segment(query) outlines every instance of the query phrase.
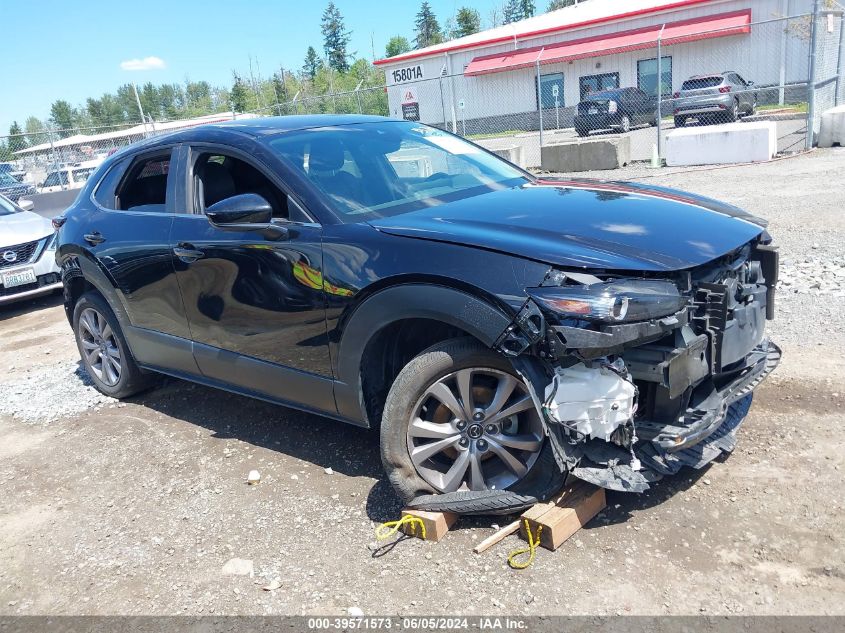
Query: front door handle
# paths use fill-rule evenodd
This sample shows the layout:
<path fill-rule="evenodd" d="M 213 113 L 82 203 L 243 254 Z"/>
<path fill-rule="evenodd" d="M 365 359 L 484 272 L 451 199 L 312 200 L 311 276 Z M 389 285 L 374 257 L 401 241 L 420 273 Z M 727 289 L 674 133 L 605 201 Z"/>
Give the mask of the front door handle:
<path fill-rule="evenodd" d="M 178 257 L 179 260 L 185 263 L 191 263 L 203 257 L 204 255 L 203 251 L 197 250 L 192 244 L 186 243 L 179 243 L 173 250 L 174 254 Z"/>
<path fill-rule="evenodd" d="M 105 241 L 105 237 L 98 231 L 94 231 L 91 233 L 85 234 L 83 237 L 86 242 L 93 246 L 99 245 L 101 243 Z"/>

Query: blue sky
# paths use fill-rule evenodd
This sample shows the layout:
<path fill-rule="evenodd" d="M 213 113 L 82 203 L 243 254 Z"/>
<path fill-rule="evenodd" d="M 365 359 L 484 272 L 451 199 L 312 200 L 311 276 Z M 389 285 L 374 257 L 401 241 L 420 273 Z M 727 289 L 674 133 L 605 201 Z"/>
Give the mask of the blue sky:
<path fill-rule="evenodd" d="M 321 51 L 320 17 L 329 0 L 144 0 L 138 3 L 121 0 L 2 0 L 0 12 L 4 26 L 0 44 L 0 135 L 6 134 L 13 119 L 22 124 L 30 113 L 45 119 L 54 100 L 63 97 L 76 106 L 89 96 L 98 96 L 127 82 L 183 82 L 186 77 L 221 85 L 230 83 L 232 70 L 248 71 L 250 54 L 258 62 L 262 76 L 268 76 L 282 65 L 299 70 L 308 44 Z M 334 0 L 352 33 L 350 49 L 360 57 L 372 58 L 371 35 L 377 56 L 382 57 L 387 40 L 397 33 L 412 39 L 414 17 L 419 8 L 420 0 Z M 441 24 L 461 6 L 477 7 L 485 22 L 496 0 L 429 0 Z M 165 62 L 163 69 L 129 71 L 121 69 L 122 62 L 156 56 Z"/>

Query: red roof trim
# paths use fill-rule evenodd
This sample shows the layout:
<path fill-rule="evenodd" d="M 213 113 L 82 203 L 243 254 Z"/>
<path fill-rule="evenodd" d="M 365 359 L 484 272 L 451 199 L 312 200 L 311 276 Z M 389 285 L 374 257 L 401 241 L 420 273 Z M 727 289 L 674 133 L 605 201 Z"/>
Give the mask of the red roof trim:
<path fill-rule="evenodd" d="M 538 46 L 482 56 L 473 59 L 464 71 L 464 75 L 473 76 L 517 69 L 533 66 L 539 57 L 539 64 L 548 64 L 651 48 L 655 47 L 660 24 L 646 27 L 570 40 L 544 46 Z M 734 11 L 690 18 L 665 24 L 666 32 L 663 42 L 665 46 L 704 39 L 749 33 L 752 13 L 751 9 L 743 9 Z M 715 23 L 723 22 L 734 18 L 745 18 L 740 22 L 711 31 L 707 29 L 699 32 L 677 33 L 672 32 L 684 27 L 693 26 L 707 27 Z M 585 51 L 578 47 L 595 42 L 609 42 L 615 44 L 606 48 L 590 48 Z M 626 41 L 637 35 L 653 36 L 653 39 L 638 41 Z M 499 63 L 485 64 L 489 61 Z"/>
<path fill-rule="evenodd" d="M 632 18 L 709 2 L 713 2 L 715 0 L 681 0 L 677 2 L 657 7 L 651 7 L 610 16 L 606 16 L 576 23 L 516 34 L 517 39 L 530 38 L 557 32 L 581 28 L 618 20 Z M 492 44 L 514 40 L 513 34 L 470 43 L 458 44 L 434 51 L 414 51 L 389 58 L 381 59 L 374 61 L 374 65 L 390 64 L 412 59 L 443 54 L 449 52 L 471 48 L 486 46 Z"/>

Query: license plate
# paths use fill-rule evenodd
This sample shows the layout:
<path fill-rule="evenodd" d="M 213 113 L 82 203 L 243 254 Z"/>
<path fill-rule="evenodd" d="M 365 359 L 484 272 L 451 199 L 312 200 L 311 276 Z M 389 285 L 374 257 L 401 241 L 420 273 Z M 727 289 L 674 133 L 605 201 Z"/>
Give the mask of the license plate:
<path fill-rule="evenodd" d="M 598 113 L 598 109 L 594 107 L 592 107 L 588 109 L 588 114 L 596 114 Z"/>
<path fill-rule="evenodd" d="M 2 273 L 2 285 L 7 288 L 10 288 L 31 283 L 35 283 L 37 279 L 33 268 L 24 268 L 11 271 L 6 271 Z"/>

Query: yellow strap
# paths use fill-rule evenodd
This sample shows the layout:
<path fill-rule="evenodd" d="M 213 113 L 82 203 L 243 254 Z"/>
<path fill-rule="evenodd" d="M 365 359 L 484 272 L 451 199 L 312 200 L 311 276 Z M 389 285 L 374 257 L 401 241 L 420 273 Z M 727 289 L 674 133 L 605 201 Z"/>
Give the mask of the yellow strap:
<path fill-rule="evenodd" d="M 524 519 L 524 525 L 528 542 L 528 547 L 513 550 L 508 557 L 508 564 L 515 569 L 524 569 L 530 566 L 534 562 L 536 549 L 540 542 L 540 537 L 543 525 L 537 527 L 536 535 L 532 536 L 528 519 Z M 527 561 L 517 563 L 516 558 L 527 553 L 528 555 Z"/>
<path fill-rule="evenodd" d="M 416 535 L 416 529 L 418 524 L 420 526 L 422 538 L 426 539 L 426 531 L 424 522 L 420 518 L 409 515 L 405 515 L 399 520 L 386 522 L 377 527 L 375 533 L 377 540 L 384 540 L 389 538 L 398 532 L 403 525 L 410 525 L 412 534 Z"/>

